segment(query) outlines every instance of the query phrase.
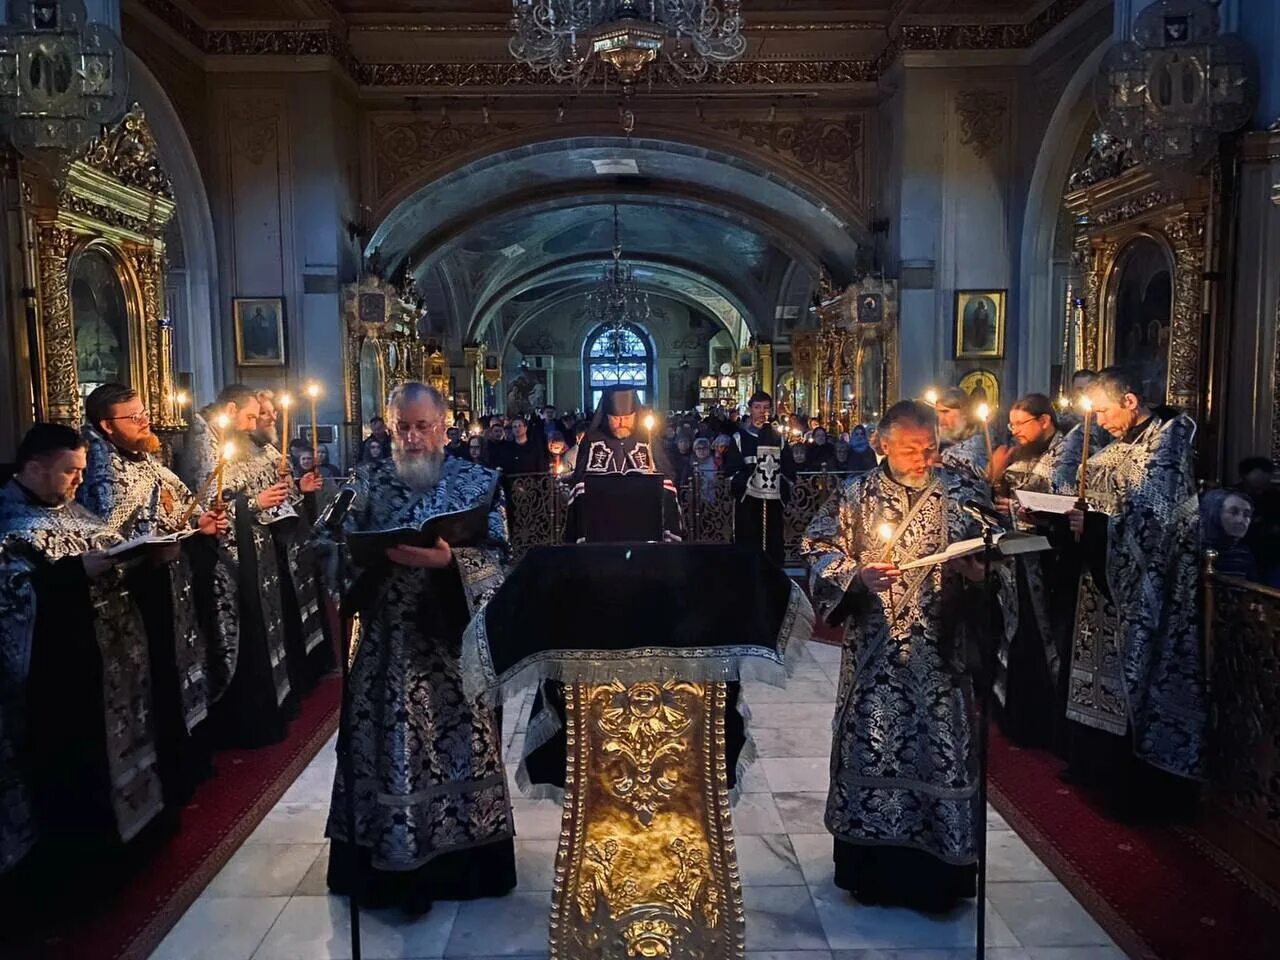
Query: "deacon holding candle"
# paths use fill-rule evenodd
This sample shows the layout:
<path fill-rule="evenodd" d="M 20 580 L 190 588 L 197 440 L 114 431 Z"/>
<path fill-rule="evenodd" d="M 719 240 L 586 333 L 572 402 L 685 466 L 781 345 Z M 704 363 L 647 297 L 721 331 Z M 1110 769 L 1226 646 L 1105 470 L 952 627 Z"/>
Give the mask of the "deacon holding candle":
<path fill-rule="evenodd" d="M 1071 737 L 1068 757 L 1074 782 L 1097 789 L 1120 816 L 1177 811 L 1193 802 L 1197 781 L 1203 778 L 1206 718 L 1204 662 L 1201 654 L 1199 595 L 1199 517 L 1193 465 L 1195 424 L 1189 417 L 1147 396 L 1145 381 L 1133 371 L 1114 366 L 1101 372 L 1086 390 L 1085 415 L 1113 439 L 1106 447 L 1088 454 L 1090 434 L 1084 431 L 1078 494 L 1090 504 L 1088 515 L 1079 505 L 1066 515 L 1083 554 L 1073 636 L 1067 715 Z"/>
<path fill-rule="evenodd" d="M 980 526 L 961 506 L 970 500 L 987 501 L 981 483 L 970 473 L 935 467 L 937 414 L 928 404 L 909 400 L 892 405 L 877 428 L 885 456 L 879 466 L 848 481 L 817 514 L 801 540 L 815 605 L 830 624 L 845 629 L 843 660 L 825 825 L 834 837 L 835 884 L 863 902 L 941 912 L 976 894 L 976 863 L 981 834 L 976 747 L 974 689 L 966 652 L 976 647 L 985 618 L 982 563 L 971 556 L 945 564 L 902 569 L 908 562 L 942 551 L 949 543 L 980 536 Z"/>
<path fill-rule="evenodd" d="M 946 467 L 969 474 L 977 480 L 985 480 L 990 456 L 990 444 L 980 427 L 980 422 L 971 397 L 961 388 L 949 388 L 941 393 L 933 404 L 937 416 L 940 462 Z"/>

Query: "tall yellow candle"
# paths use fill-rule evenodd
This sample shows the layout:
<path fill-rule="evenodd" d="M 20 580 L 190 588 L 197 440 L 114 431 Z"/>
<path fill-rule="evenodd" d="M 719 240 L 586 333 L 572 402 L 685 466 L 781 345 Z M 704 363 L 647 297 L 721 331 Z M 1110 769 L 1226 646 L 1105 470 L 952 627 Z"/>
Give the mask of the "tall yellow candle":
<path fill-rule="evenodd" d="M 894 564 L 892 543 L 894 538 L 894 529 L 889 523 L 881 523 L 877 529 L 878 536 L 886 546 L 885 553 L 885 563 Z M 896 613 L 892 585 L 890 585 L 888 592 L 889 622 L 891 627 L 896 621 Z"/>
<path fill-rule="evenodd" d="M 1081 396 L 1080 404 L 1084 414 L 1082 429 L 1083 433 L 1082 460 L 1080 470 L 1078 493 L 1078 505 L 1082 510 L 1086 508 L 1087 470 L 1090 447 L 1091 427 L 1091 422 L 1093 407 L 1091 399 L 1087 396 Z"/>
<path fill-rule="evenodd" d="M 650 448 L 649 459 L 649 471 L 654 473 L 653 436 L 653 430 L 655 423 L 654 414 L 650 413 L 645 416 L 644 422 L 647 432 L 649 448 Z"/>
<path fill-rule="evenodd" d="M 311 428 L 311 442 L 313 458 L 313 469 L 317 467 L 318 453 L 317 403 L 320 393 L 320 386 L 312 381 L 305 389 L 310 402 Z"/>
<path fill-rule="evenodd" d="M 989 405 L 985 403 L 980 403 L 976 410 L 977 415 L 982 423 L 988 460 L 990 461 L 993 453 L 993 447 L 989 423 L 990 413 L 990 409 Z"/>
<path fill-rule="evenodd" d="M 224 488 L 224 471 L 226 463 L 235 453 L 234 443 L 226 442 L 222 448 L 222 453 L 215 471 L 215 493 L 214 502 L 215 506 L 222 504 Z"/>
<path fill-rule="evenodd" d="M 290 394 L 284 393 L 279 396 L 280 414 L 280 430 L 281 456 L 278 471 L 282 476 L 290 473 L 288 457 L 289 425 L 289 410 L 292 402 Z"/>

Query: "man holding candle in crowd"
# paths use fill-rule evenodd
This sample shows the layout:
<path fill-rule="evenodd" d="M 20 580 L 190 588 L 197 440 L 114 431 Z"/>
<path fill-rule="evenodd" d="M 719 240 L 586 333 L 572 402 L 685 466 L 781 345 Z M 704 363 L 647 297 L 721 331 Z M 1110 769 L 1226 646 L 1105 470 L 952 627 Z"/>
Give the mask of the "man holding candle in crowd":
<path fill-rule="evenodd" d="M 494 710 L 463 695 L 459 647 L 463 630 L 501 583 L 507 550 L 506 520 L 500 501 L 489 504 L 488 539 L 482 543 L 392 547 L 375 567 L 345 564 L 344 605 L 358 616 L 358 644 L 350 664 L 350 749 L 355 778 L 355 837 L 348 835 L 345 814 L 347 784 L 339 764 L 326 833 L 332 839 L 327 882 L 334 893 L 356 892 L 370 905 L 399 906 L 417 914 L 428 910 L 435 899 L 457 900 L 504 895 L 516 885 L 513 826 L 501 748 L 501 720 Z M 347 533 L 417 527 L 438 514 L 473 508 L 493 494 L 495 471 L 444 453 L 446 402 L 438 391 L 414 381 L 395 388 L 387 406 L 395 437 L 392 459 L 358 465 L 351 486 L 356 494 L 344 516 L 334 520 Z M 314 535 L 328 550 L 341 550 L 333 531 L 321 524 Z"/>
<path fill-rule="evenodd" d="M 964 472 L 977 479 L 985 479 L 988 462 L 988 450 L 982 424 L 973 412 L 972 400 L 963 389 L 953 387 L 942 391 L 935 403 L 938 428 L 938 450 L 943 465 L 953 470 Z"/>
<path fill-rule="evenodd" d="M 1071 656 L 1068 706 L 1070 774 L 1078 781 L 1104 789 L 1116 815 L 1128 816 L 1173 808 L 1191 799 L 1194 782 L 1203 776 L 1206 714 L 1204 664 L 1200 642 L 1199 570 L 1200 546 L 1199 515 L 1193 467 L 1195 424 L 1188 416 L 1145 398 L 1140 377 L 1114 366 L 1102 371 L 1086 391 L 1093 418 L 1114 440 L 1102 450 L 1090 449 L 1078 492 L 1091 511 L 1074 510 L 1066 515 L 1083 554 Z"/>
<path fill-rule="evenodd" d="M 286 734 L 287 698 L 291 690 L 278 558 L 267 523 L 291 492 L 287 481 L 279 478 L 274 468 L 266 472 L 253 460 L 251 436 L 258 426 L 260 404 L 255 390 L 239 383 L 224 387 L 213 404 L 192 414 L 180 472 L 190 488 L 226 499 L 232 526 L 220 549 L 219 561 L 233 576 L 236 587 L 235 607 L 240 630 L 240 643 L 235 674 L 214 718 L 217 739 L 239 746 L 256 746 L 279 741 Z"/>
<path fill-rule="evenodd" d="M 931 466 L 936 460 L 937 417 L 928 405 L 907 400 L 891 406 L 878 427 L 885 458 L 878 467 L 849 481 L 815 516 L 802 541 L 815 604 L 831 624 L 844 623 L 845 633 L 825 826 L 834 834 L 835 883 L 864 903 L 899 904 L 932 911 L 948 909 L 957 899 L 975 896 L 977 848 L 980 836 L 972 654 L 985 613 L 982 595 L 983 563 L 973 557 L 902 571 L 900 564 L 944 550 L 949 543 L 981 535 L 979 524 L 961 507 L 966 501 L 984 498 L 975 479 L 967 473 Z"/>
<path fill-rule="evenodd" d="M 731 488 L 735 503 L 735 543 L 762 550 L 781 567 L 784 563 L 783 508 L 788 499 L 795 472 L 792 457 L 783 458 L 786 443 L 770 421 L 774 401 L 767 392 L 757 391 L 748 402 L 749 419 L 738 424 L 734 434 L 735 454 L 726 465 L 726 472 L 731 474 Z"/>

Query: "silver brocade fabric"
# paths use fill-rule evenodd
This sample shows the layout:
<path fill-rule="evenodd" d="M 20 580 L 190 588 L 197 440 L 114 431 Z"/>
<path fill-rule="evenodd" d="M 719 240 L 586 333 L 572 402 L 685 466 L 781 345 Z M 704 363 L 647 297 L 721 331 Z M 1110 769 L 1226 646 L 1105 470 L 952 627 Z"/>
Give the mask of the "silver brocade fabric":
<path fill-rule="evenodd" d="M 980 429 L 963 440 L 945 447 L 940 454 L 940 461 L 943 467 L 959 473 L 964 473 L 981 482 L 985 482 L 986 474 L 989 461 L 984 433 Z"/>
<path fill-rule="evenodd" d="M 32 503 L 15 481 L 0 488 L 0 620 L 0 784 L 0 871 L 15 862 L 35 838 L 29 796 L 12 761 L 23 733 L 23 691 L 30 662 L 32 635 L 38 605 L 32 578 L 36 565 L 119 544 L 121 537 L 76 503 L 54 508 Z M 95 639 L 101 656 L 106 762 L 112 786 L 111 802 L 120 839 L 129 841 L 160 812 L 163 803 L 150 718 L 151 689 L 147 642 L 141 618 L 118 570 L 89 582 L 90 600 L 94 607 Z M 38 598 L 45 603 L 57 598 Z"/>
<path fill-rule="evenodd" d="M 280 589 L 280 572 L 271 535 L 266 525 L 274 517 L 254 507 L 254 498 L 275 481 L 275 475 L 264 475 L 263 464 L 246 449 L 250 441 L 241 437 L 237 442 L 238 455 L 226 464 L 223 471 L 223 488 L 232 528 L 220 541 L 220 568 L 225 568 L 227 575 L 214 581 L 220 611 L 229 606 L 238 618 L 242 608 L 234 594 L 226 591 L 236 589 L 240 552 L 238 515 L 242 504 L 249 510 L 248 525 L 252 538 L 252 552 L 262 611 L 262 630 L 266 640 L 278 706 L 290 693 Z M 210 421 L 210 411 L 206 409 L 192 415 L 181 464 L 183 479 L 191 489 L 203 492 L 203 502 L 208 503 L 216 497 L 216 483 L 213 476 L 219 462 L 223 439 Z"/>
<path fill-rule="evenodd" d="M 183 517 L 195 497 L 174 473 L 151 456 L 126 457 L 97 430 L 88 425 L 81 430 L 87 444 L 87 464 L 83 481 L 77 492 L 77 501 L 127 540 L 140 535 L 142 525 L 153 521 L 155 534 L 171 534 L 184 528 Z M 167 568 L 174 616 L 175 659 L 179 677 L 185 724 L 189 732 L 207 716 L 209 704 L 220 696 L 230 678 L 230 667 L 234 662 L 234 651 L 228 651 L 223 628 L 212 638 L 204 636 L 197 622 L 190 564 L 181 553 Z M 218 665 L 212 670 L 220 685 L 212 688 L 205 667 L 211 652 Z M 158 483 L 162 495 L 153 497 Z M 155 506 L 155 517 L 149 516 L 153 502 Z"/>
<path fill-rule="evenodd" d="M 1199 560 L 1201 548 L 1198 503 L 1193 470 L 1195 423 L 1182 414 L 1163 418 L 1155 415 L 1134 442 L 1114 441 L 1088 462 L 1087 493 L 1091 506 L 1108 514 L 1106 573 L 1111 600 L 1107 600 L 1087 567 L 1081 578 L 1073 640 L 1067 711 L 1069 719 L 1118 735 L 1131 734 L 1135 755 L 1151 765 L 1179 776 L 1203 777 L 1207 714 L 1204 664 L 1200 641 Z"/>
<path fill-rule="evenodd" d="M 965 672 L 965 631 L 982 606 L 978 594 L 954 571 L 936 565 L 906 572 L 891 596 L 862 591 L 847 624 L 835 718 L 831 782 L 826 811 L 826 826 L 837 838 L 853 844 L 899 846 L 922 850 L 948 863 L 967 864 L 976 860 L 977 768 L 972 684 Z M 883 467 L 847 481 L 811 521 L 801 545 L 810 570 L 812 595 L 822 616 L 840 602 L 863 565 L 884 560 L 887 546 L 876 536 L 880 524 L 887 523 L 900 532 L 892 553 L 897 563 L 938 552 L 951 542 L 980 535 L 977 524 L 957 505 L 980 494 L 975 481 L 967 475 L 939 469 L 919 494 L 890 478 Z M 915 501 L 913 493 L 926 500 L 903 527 Z"/>
<path fill-rule="evenodd" d="M 501 751 L 501 732 L 493 710 L 464 696 L 457 636 L 440 629 L 441 611 L 424 608 L 429 571 L 390 564 L 374 598 L 361 607 L 357 620 L 358 645 L 352 660 L 350 679 L 357 845 L 369 850 L 375 869 L 408 871 L 440 855 L 513 837 L 514 830 Z M 432 516 L 473 506 L 489 492 L 494 471 L 453 457 L 445 458 L 441 480 L 431 491 L 415 492 L 400 480 L 390 459 L 358 466 L 352 484 L 357 494 L 343 524 L 346 532 L 381 530 L 420 525 Z M 489 534 L 494 546 L 453 550 L 470 614 L 475 615 L 501 583 L 507 540 L 505 513 L 499 504 L 490 514 Z M 344 819 L 344 780 L 338 770 L 326 835 L 349 842 Z M 332 545 L 327 531 L 317 526 L 317 541 Z M 352 581 L 363 571 L 348 567 Z"/>

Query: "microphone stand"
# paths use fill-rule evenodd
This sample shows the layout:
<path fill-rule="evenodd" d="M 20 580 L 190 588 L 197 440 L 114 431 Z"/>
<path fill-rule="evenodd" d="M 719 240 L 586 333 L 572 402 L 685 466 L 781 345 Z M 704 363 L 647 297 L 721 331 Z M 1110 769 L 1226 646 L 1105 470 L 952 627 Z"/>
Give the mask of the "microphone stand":
<path fill-rule="evenodd" d="M 993 607 L 995 601 L 992 562 L 995 546 L 995 524 L 984 516 L 980 521 L 982 525 L 984 546 L 983 554 L 984 576 L 983 582 L 984 610 L 983 635 L 979 644 L 979 688 L 976 700 L 978 708 L 978 792 L 979 822 L 981 827 L 977 866 L 977 902 L 975 960 L 985 960 L 986 898 L 988 858 L 987 829 L 990 706 L 992 694 L 996 658 L 992 649 L 994 624 Z"/>

